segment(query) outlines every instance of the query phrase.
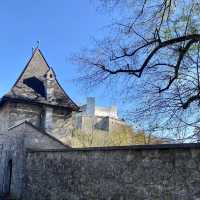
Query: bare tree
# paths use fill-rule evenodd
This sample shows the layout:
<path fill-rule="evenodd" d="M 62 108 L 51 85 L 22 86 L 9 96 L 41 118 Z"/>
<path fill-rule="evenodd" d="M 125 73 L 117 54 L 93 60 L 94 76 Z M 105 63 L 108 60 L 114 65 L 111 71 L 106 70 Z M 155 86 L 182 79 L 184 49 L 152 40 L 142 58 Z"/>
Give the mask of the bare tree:
<path fill-rule="evenodd" d="M 112 32 L 101 41 L 96 41 L 94 48 L 76 55 L 74 59 L 82 68 L 82 74 L 80 79 L 88 82 L 93 85 L 97 85 L 108 81 L 120 86 L 120 87 L 126 94 L 126 98 L 130 104 L 128 115 L 130 119 L 139 124 L 145 129 L 149 129 L 149 123 L 152 129 L 147 131 L 170 133 L 174 137 L 182 141 L 195 139 L 195 132 L 192 131 L 200 126 L 200 117 L 199 113 L 200 93 L 199 64 L 200 54 L 200 18 L 199 14 L 200 10 L 200 4 L 198 0 L 122 0 L 101 0 L 100 2 L 104 5 L 114 9 L 120 8 L 121 17 L 117 18 L 115 23 L 111 26 Z"/>

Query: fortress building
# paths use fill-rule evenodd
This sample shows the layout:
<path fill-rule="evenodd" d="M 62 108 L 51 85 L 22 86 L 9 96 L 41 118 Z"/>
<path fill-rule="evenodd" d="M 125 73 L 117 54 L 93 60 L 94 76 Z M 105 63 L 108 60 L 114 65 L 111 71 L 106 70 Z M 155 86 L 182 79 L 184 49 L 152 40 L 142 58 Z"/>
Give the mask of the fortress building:
<path fill-rule="evenodd" d="M 93 130 L 98 130 L 106 132 L 111 132 L 123 126 L 128 127 L 127 123 L 126 123 L 118 117 L 117 108 L 116 106 L 106 107 L 100 107 L 96 105 L 94 97 L 88 97 L 87 99 L 87 103 L 84 105 L 80 106 L 80 111 L 82 112 L 76 113 L 75 123 L 76 127 L 76 128 L 80 129 L 85 132 L 90 132 Z"/>

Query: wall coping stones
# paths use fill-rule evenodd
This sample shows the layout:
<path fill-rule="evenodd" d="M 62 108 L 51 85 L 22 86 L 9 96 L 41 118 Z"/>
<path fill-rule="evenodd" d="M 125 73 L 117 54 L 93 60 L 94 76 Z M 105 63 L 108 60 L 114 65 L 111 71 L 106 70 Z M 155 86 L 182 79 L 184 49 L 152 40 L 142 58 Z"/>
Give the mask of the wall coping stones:
<path fill-rule="evenodd" d="M 181 149 L 200 149 L 200 143 L 183 143 L 179 144 L 167 144 L 149 145 L 139 145 L 121 146 L 103 147 L 99 147 L 81 148 L 77 148 L 61 149 L 55 150 L 57 149 L 50 149 L 46 150 L 40 149 L 32 149 L 28 148 L 25 150 L 29 153 L 42 152 L 69 152 L 84 151 L 82 152 L 89 151 L 108 151 L 127 150 L 162 150 Z"/>

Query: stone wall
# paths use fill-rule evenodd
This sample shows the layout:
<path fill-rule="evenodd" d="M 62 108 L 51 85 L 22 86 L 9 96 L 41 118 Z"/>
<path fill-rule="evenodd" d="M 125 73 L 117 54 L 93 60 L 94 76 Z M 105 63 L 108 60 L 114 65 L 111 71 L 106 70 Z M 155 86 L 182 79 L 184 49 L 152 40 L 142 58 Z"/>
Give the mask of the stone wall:
<path fill-rule="evenodd" d="M 96 119 L 96 123 L 94 127 L 95 127 L 95 129 L 107 131 L 107 132 L 111 132 L 113 130 L 109 129 L 109 117 L 95 117 Z"/>
<path fill-rule="evenodd" d="M 26 163 L 26 177 L 23 200 L 36 200 L 103 200 L 179 200 L 200 200 L 200 144 L 181 144 L 179 145 L 167 145 L 118 147 L 114 148 L 102 148 L 76 149 L 60 151 L 50 150 L 49 151 L 29 150 L 27 154 Z"/>
<path fill-rule="evenodd" d="M 9 111 L 9 106 L 10 105 L 6 104 L 2 107 L 0 107 L 0 132 L 4 132 L 2 131 L 7 130 L 8 126 Z"/>
<path fill-rule="evenodd" d="M 118 119 L 112 118 L 108 118 L 108 127 L 110 132 L 122 129 L 123 127 L 125 128 L 129 128 L 132 126 L 130 126 L 124 121 Z"/>
<path fill-rule="evenodd" d="M 13 136 L 9 136 L 6 134 L 0 134 L 0 197 L 12 191 L 13 197 L 15 198 L 19 198 L 21 194 L 22 185 L 23 179 L 23 165 L 25 156 L 25 152 L 23 146 L 23 139 L 19 137 Z"/>
<path fill-rule="evenodd" d="M 72 130 L 74 129 L 73 117 L 72 119 L 70 112 L 66 109 L 58 109 L 58 108 L 53 110 L 53 113 L 52 118 L 53 116 L 52 123 L 52 135 L 60 140 L 65 143 L 69 145 L 70 145 L 71 138 L 72 134 Z"/>
<path fill-rule="evenodd" d="M 13 102 L 8 104 L 9 109 L 8 110 L 9 114 L 8 123 L 8 127 L 6 128 L 9 128 L 26 120 L 30 122 L 34 125 L 38 127 L 41 127 L 42 125 L 42 121 L 41 123 L 42 117 L 43 109 L 41 106 L 37 105 L 26 104 L 20 103 L 15 103 Z"/>
<path fill-rule="evenodd" d="M 125 128 L 130 127 L 124 121 L 117 119 L 109 117 L 93 116 L 86 115 L 82 115 L 78 113 L 74 115 L 74 127 L 77 127 L 75 128 L 80 129 L 85 132 L 91 132 L 95 130 L 101 130 L 106 132 L 110 132 L 118 130 L 123 127 Z"/>
<path fill-rule="evenodd" d="M 8 130 L 8 129 L 21 123 L 26 120 L 27 121 L 28 121 L 37 127 L 44 130 L 48 133 L 60 140 L 67 143 L 68 145 L 70 142 L 71 132 L 69 132 L 73 129 L 73 125 L 71 115 L 68 109 L 63 109 L 55 108 L 44 105 L 43 106 L 35 104 L 10 102 L 6 104 L 2 107 L 0 109 L 0 132 L 4 132 Z M 45 114 L 48 109 L 52 111 L 51 115 L 51 119 L 46 119 L 46 115 Z M 48 121 L 50 125 L 45 123 Z"/>
<path fill-rule="evenodd" d="M 17 136 L 21 138 L 23 138 L 23 147 L 24 149 L 28 148 L 51 149 L 62 149 L 69 148 L 69 146 L 67 146 L 62 143 L 54 137 L 38 129 L 38 128 L 27 122 L 22 123 L 10 129 L 9 130 L 7 134 L 8 135 L 11 137 L 13 137 Z"/>
<path fill-rule="evenodd" d="M 8 193 L 14 199 L 21 199 L 21 191 L 23 187 L 25 170 L 24 166 L 26 162 L 26 153 L 25 149 L 30 148 L 51 149 L 63 149 L 70 148 L 65 145 L 51 136 L 38 130 L 32 124 L 25 122 L 10 129 L 6 132 L 4 134 L 0 134 L 0 198 Z"/>

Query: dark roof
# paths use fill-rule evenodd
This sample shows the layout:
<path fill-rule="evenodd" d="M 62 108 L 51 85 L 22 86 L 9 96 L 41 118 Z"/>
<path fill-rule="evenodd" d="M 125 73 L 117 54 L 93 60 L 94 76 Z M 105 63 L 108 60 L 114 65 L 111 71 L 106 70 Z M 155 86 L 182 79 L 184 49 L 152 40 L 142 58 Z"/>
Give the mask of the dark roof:
<path fill-rule="evenodd" d="M 21 103 L 34 105 L 38 105 L 40 106 L 45 105 L 51 107 L 63 109 L 70 111 L 74 111 L 73 109 L 68 107 L 57 104 L 53 104 L 46 102 L 35 101 L 28 98 L 18 97 L 17 98 L 11 97 L 5 95 L 5 97 L 4 95 L 1 99 L 0 97 L 0 107 L 4 105 L 7 102 Z"/>
<path fill-rule="evenodd" d="M 68 108 L 68 109 L 73 111 L 77 111 L 80 109 L 79 108 L 66 93 L 61 86 L 56 78 L 55 74 L 51 68 L 50 68 L 41 51 L 37 48 L 36 48 L 33 53 L 31 58 L 30 59 L 19 77 L 12 88 L 10 92 L 5 95 L 2 99 L 3 102 L 13 99 L 23 101 L 39 103 L 45 104 L 47 105 L 63 107 Z M 51 70 L 53 74 L 53 80 L 52 87 L 54 90 L 55 101 L 49 101 L 46 97 L 46 74 Z M 2 105 L 2 102 L 0 102 L 0 105 Z"/>

